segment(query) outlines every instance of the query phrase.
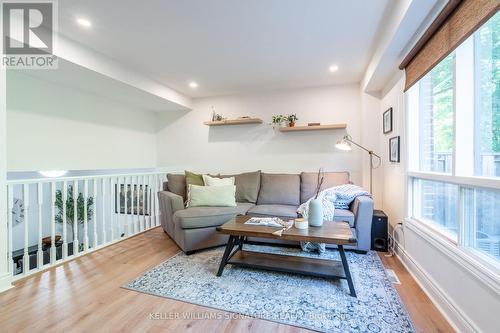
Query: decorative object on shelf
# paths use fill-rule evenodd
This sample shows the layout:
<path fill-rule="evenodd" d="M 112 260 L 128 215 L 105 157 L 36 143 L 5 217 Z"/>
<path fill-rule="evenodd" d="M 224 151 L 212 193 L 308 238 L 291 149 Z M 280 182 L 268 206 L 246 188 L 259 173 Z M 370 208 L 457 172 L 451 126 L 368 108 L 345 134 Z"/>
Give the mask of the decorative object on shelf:
<path fill-rule="evenodd" d="M 331 124 L 327 125 L 319 125 L 305 126 L 285 127 L 281 127 L 278 129 L 282 132 L 286 132 L 305 131 L 328 130 L 339 129 L 344 129 L 348 126 L 345 124 Z"/>
<path fill-rule="evenodd" d="M 399 163 L 400 161 L 400 136 L 396 136 L 389 139 L 389 161 Z"/>
<path fill-rule="evenodd" d="M 69 228 L 73 234 L 74 230 L 73 225 L 75 221 L 74 218 L 74 195 L 73 186 L 69 185 L 67 190 L 66 209 L 66 224 L 71 227 Z M 59 224 L 63 224 L 63 196 L 61 190 L 56 190 L 56 197 L 55 206 L 57 210 L 55 218 L 55 222 Z M 85 201 L 82 193 L 80 191 L 77 198 L 77 224 L 84 224 L 84 219 Z M 87 197 L 87 222 L 91 221 L 93 216 L 94 197 Z M 72 237 L 68 240 L 73 240 L 74 236 L 72 233 Z"/>
<path fill-rule="evenodd" d="M 216 119 L 216 113 L 214 107 L 215 106 L 211 106 L 212 112 L 212 121 L 215 121 Z"/>
<path fill-rule="evenodd" d="M 225 119 L 221 114 L 216 113 L 214 106 L 211 106 L 212 112 L 212 122 L 215 121 L 221 121 Z"/>
<path fill-rule="evenodd" d="M 315 122 L 311 123 L 308 123 L 308 126 L 319 126 L 322 124 L 319 122 Z"/>
<path fill-rule="evenodd" d="M 52 245 L 51 236 L 47 236 L 42 238 L 42 242 L 43 246 L 48 247 L 50 247 Z M 55 235 L 55 243 L 57 244 L 61 239 L 61 235 Z"/>
<path fill-rule="evenodd" d="M 392 132 L 393 128 L 393 119 L 392 121 L 393 115 L 393 111 L 392 107 L 383 113 L 383 133 L 386 134 Z"/>
<path fill-rule="evenodd" d="M 262 119 L 259 118 L 241 117 L 237 119 L 225 119 L 221 120 L 211 121 L 204 122 L 204 125 L 211 126 L 233 125 L 254 124 L 259 124 L 263 123 Z"/>
<path fill-rule="evenodd" d="M 310 226 L 317 227 L 322 226 L 323 222 L 323 209 L 322 200 L 318 198 L 319 193 L 324 180 L 324 176 L 321 167 L 318 172 L 317 185 L 316 190 L 316 194 L 313 200 L 310 201 L 309 206 L 308 217 L 308 221 Z"/>
<path fill-rule="evenodd" d="M 278 127 L 282 127 L 284 122 L 286 121 L 287 117 L 286 117 L 283 115 L 273 115 L 271 125 L 276 128 Z"/>
<path fill-rule="evenodd" d="M 380 156 L 375 153 L 371 150 L 368 149 L 353 141 L 351 136 L 347 134 L 340 140 L 336 143 L 336 148 L 340 150 L 346 151 L 350 151 L 352 149 L 351 144 L 353 144 L 369 153 L 370 159 L 370 193 L 373 193 L 372 188 L 372 177 L 373 169 L 380 167 L 382 161 Z M 378 159 L 379 163 L 375 166 L 373 162 L 373 158 L 374 156 Z"/>
<path fill-rule="evenodd" d="M 21 224 L 24 220 L 25 215 L 25 209 L 23 200 L 19 198 L 14 198 L 12 210 L 12 219 L 13 225 Z"/>
<path fill-rule="evenodd" d="M 297 114 L 289 114 L 286 118 L 288 122 L 288 127 L 295 127 L 295 123 L 298 119 L 296 115 Z"/>

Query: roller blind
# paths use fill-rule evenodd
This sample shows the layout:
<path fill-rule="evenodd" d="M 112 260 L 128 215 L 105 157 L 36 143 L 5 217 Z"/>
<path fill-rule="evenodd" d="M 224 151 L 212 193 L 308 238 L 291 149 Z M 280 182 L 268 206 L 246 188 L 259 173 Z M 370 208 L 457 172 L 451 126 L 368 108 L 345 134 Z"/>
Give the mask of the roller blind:
<path fill-rule="evenodd" d="M 399 68 L 406 70 L 406 78 L 405 91 L 418 81 L 490 18 L 500 9 L 500 0 L 450 0 L 449 2 L 402 62 Z"/>

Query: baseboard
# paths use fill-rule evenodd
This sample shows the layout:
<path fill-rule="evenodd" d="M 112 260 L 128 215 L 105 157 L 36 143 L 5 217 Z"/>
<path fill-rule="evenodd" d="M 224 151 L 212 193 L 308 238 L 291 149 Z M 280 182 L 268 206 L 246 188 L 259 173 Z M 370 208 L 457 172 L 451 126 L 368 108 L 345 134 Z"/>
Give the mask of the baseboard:
<path fill-rule="evenodd" d="M 13 288 L 13 286 L 11 282 L 11 275 L 12 274 L 8 273 L 7 274 L 0 276 L 0 293 L 1 293 L 12 288 Z"/>
<path fill-rule="evenodd" d="M 396 256 L 424 292 L 438 309 L 456 332 L 479 332 L 479 330 L 476 326 L 470 319 L 454 302 L 425 271 L 404 249 L 398 242 L 394 242 L 395 246 L 394 248 Z"/>

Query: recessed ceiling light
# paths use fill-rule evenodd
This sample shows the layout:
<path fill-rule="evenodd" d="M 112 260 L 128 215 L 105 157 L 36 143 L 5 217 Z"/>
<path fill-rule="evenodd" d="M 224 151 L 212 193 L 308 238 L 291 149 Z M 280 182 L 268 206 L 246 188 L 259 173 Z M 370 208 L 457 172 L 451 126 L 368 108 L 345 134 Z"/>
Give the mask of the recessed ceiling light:
<path fill-rule="evenodd" d="M 335 72 L 340 68 L 336 65 L 332 65 L 329 67 L 329 71 L 331 72 Z"/>
<path fill-rule="evenodd" d="M 76 22 L 80 25 L 84 27 L 89 28 L 93 25 L 92 24 L 88 19 L 82 18 L 77 18 Z"/>
<path fill-rule="evenodd" d="M 195 82 L 190 82 L 189 85 L 189 87 L 193 88 L 197 88 L 198 86 L 199 85 Z"/>

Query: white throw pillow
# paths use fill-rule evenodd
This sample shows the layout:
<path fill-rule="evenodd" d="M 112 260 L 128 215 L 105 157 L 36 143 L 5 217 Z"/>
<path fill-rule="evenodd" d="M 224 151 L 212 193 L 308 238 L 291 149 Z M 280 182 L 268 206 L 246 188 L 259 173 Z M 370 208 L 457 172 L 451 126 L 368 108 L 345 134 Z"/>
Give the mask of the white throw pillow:
<path fill-rule="evenodd" d="M 235 195 L 236 189 L 236 185 L 210 186 L 201 186 L 189 184 L 189 188 L 186 207 L 209 206 L 234 207 L 236 206 Z"/>
<path fill-rule="evenodd" d="M 206 175 L 202 175 L 205 186 L 221 186 L 234 185 L 235 179 L 234 177 L 222 178 L 217 178 Z"/>

